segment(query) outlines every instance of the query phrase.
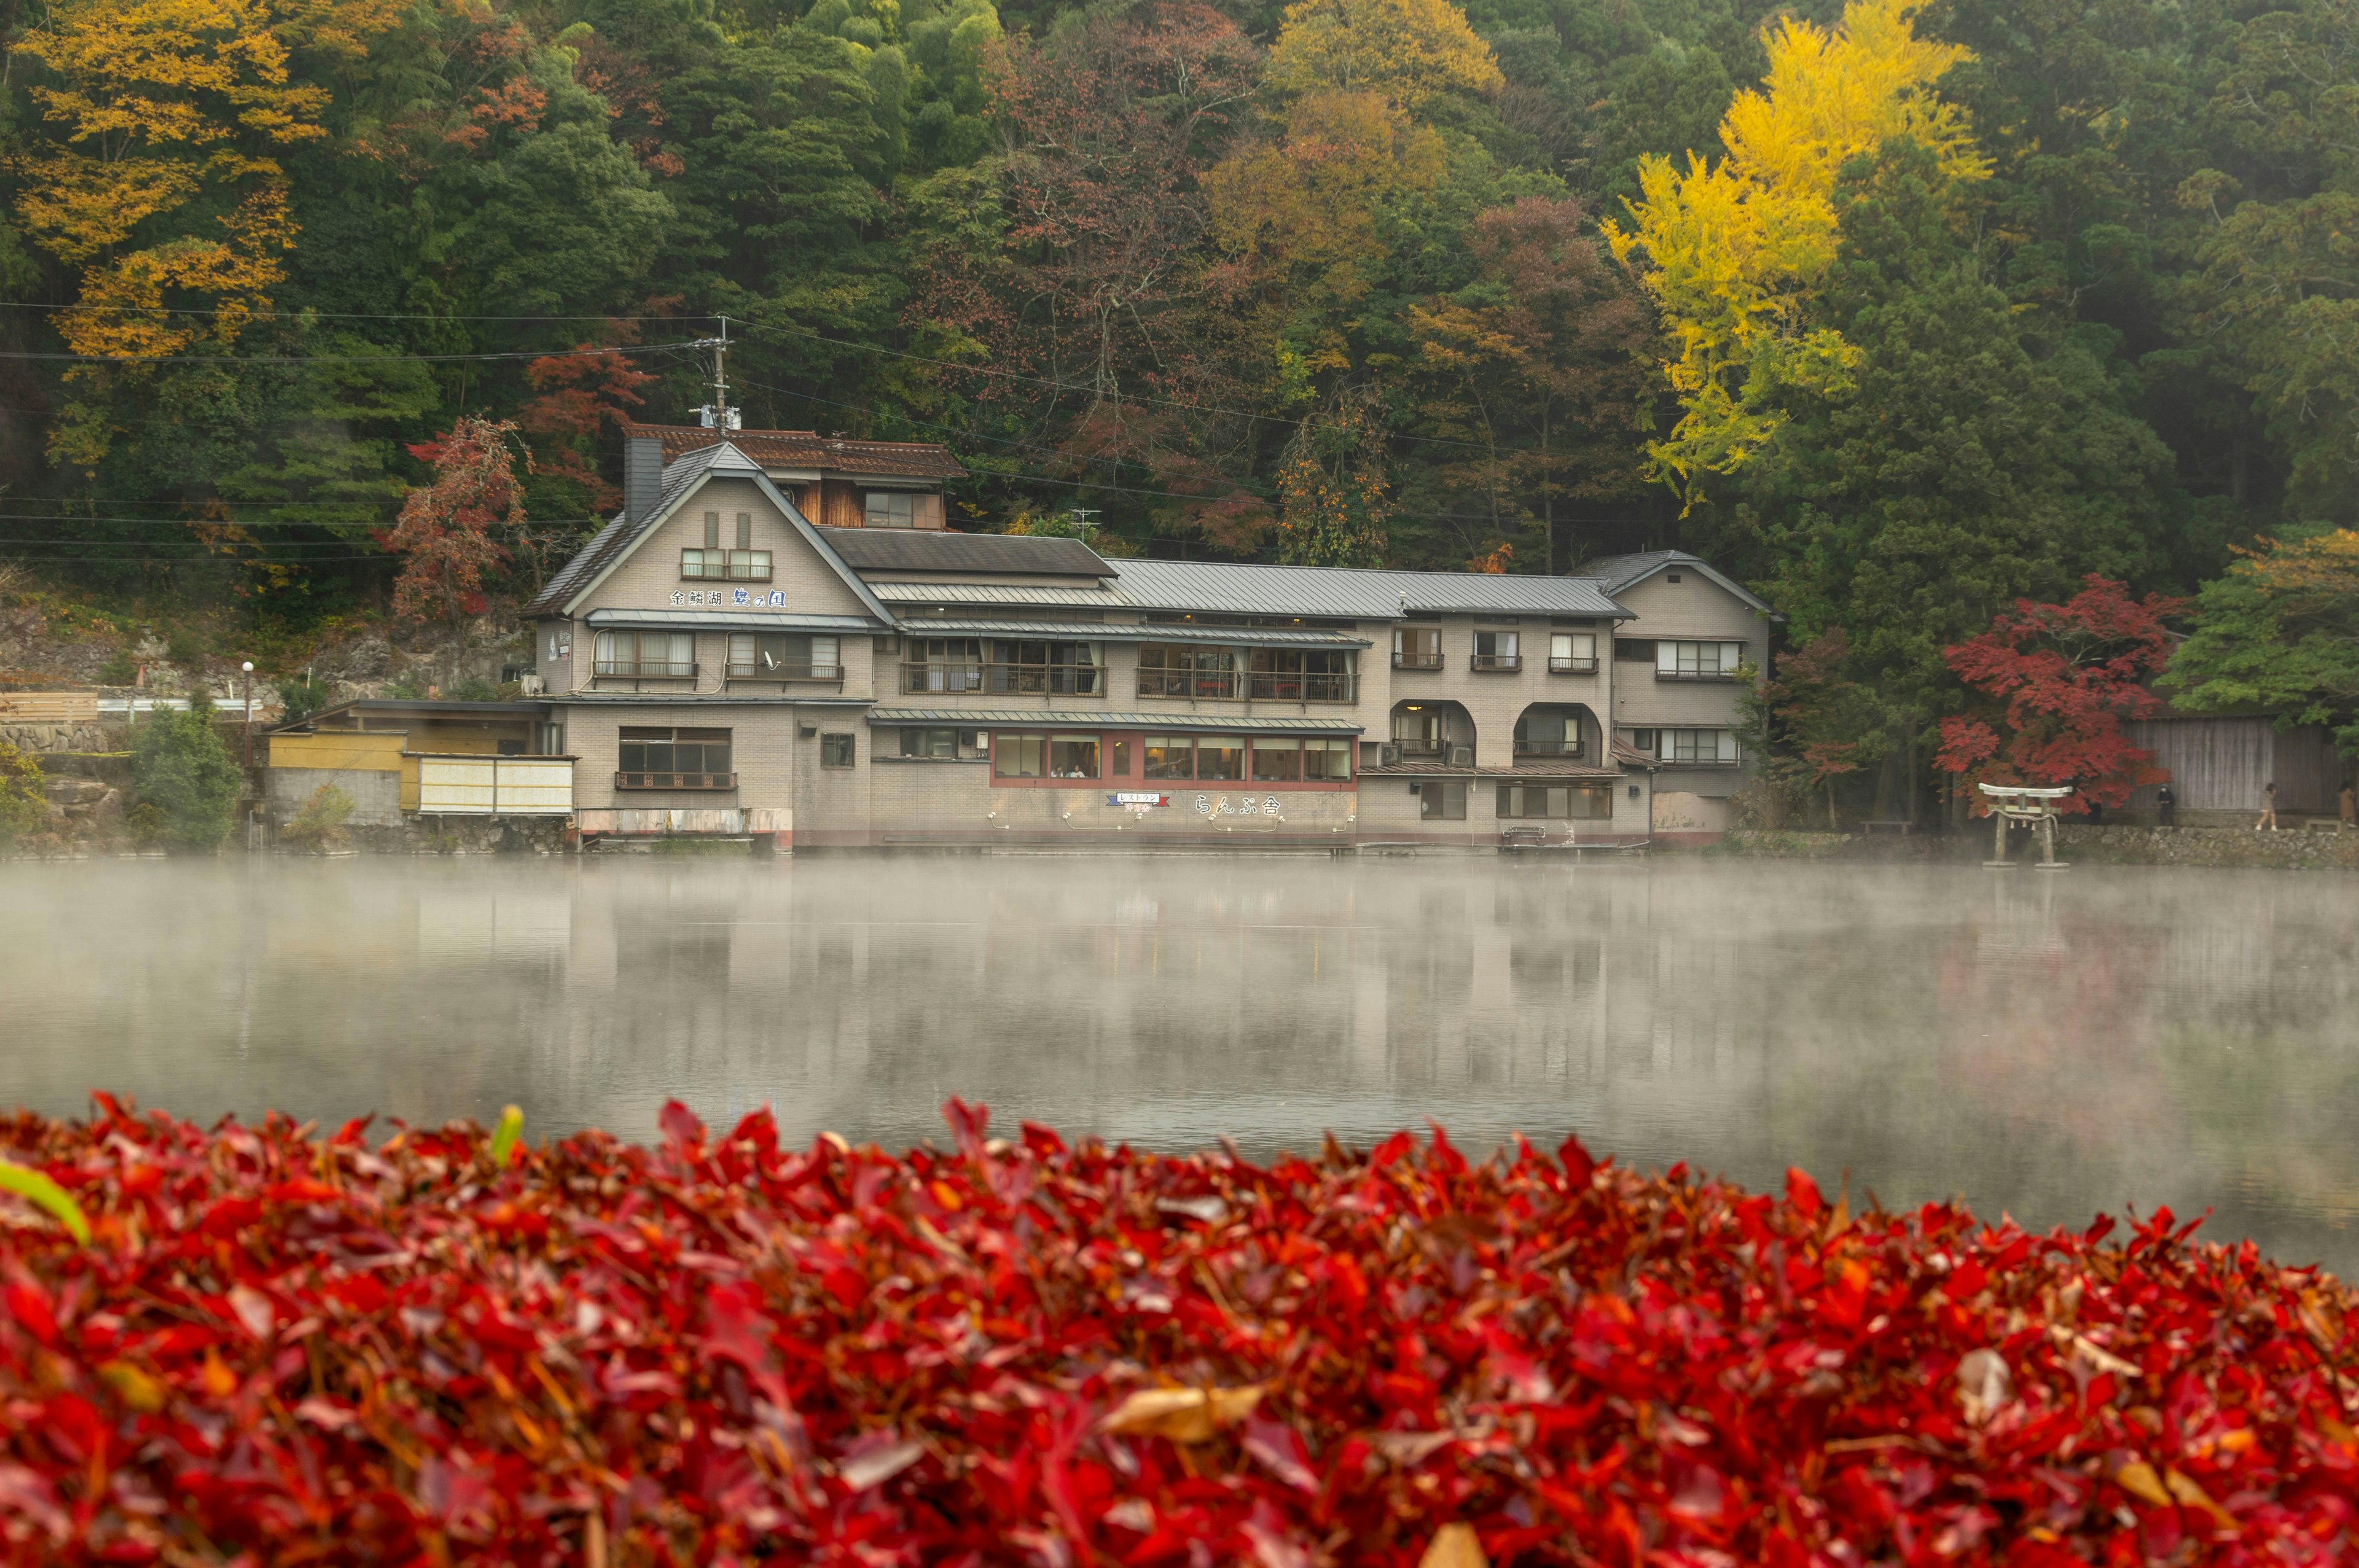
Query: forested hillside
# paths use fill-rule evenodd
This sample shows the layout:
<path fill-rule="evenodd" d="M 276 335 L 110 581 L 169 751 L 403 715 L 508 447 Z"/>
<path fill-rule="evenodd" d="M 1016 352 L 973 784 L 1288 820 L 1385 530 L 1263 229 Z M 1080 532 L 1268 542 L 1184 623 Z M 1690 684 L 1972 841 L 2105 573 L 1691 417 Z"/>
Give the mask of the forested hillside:
<path fill-rule="evenodd" d="M 690 418 L 720 316 L 746 424 L 948 442 L 975 472 L 953 495 L 954 526 L 1092 529 L 1109 548 L 1294 561 L 1563 571 L 1604 550 L 1683 545 L 1756 585 L 1873 694 L 1877 734 L 1917 733 L 1953 701 L 1941 654 L 2019 595 L 2060 600 L 2091 573 L 2181 595 L 2223 577 L 2235 546 L 2348 522 L 2354 439 L 2359 4 L 2038 0 L 1817 0 L 1776 11 L 1753 0 L 822 0 L 791 10 L 756 0 L 60 0 L 12 8 L 5 95 L 4 556 L 92 594 L 211 596 L 281 630 L 389 604 L 388 531 L 439 439 L 465 414 L 515 423 L 527 522 L 499 526 L 494 589 L 525 590 L 615 497 L 617 416 Z"/>

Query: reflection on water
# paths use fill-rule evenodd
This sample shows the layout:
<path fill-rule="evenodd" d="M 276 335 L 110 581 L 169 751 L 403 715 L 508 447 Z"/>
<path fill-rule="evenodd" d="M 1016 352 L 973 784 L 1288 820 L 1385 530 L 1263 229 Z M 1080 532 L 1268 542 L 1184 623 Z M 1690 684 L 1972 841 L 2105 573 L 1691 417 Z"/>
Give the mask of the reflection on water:
<path fill-rule="evenodd" d="M 938 1135 L 937 1105 L 952 1092 L 1063 1129 L 1179 1149 L 1232 1134 L 1250 1152 L 1314 1148 L 1323 1129 L 1359 1142 L 1432 1117 L 1473 1149 L 1520 1129 L 1549 1147 L 1567 1130 L 1649 1166 L 1682 1160 L 1765 1184 L 1793 1162 L 1903 1203 L 1954 1193 L 2043 1226 L 2133 1204 L 2215 1212 L 2208 1234 L 2256 1236 L 2277 1257 L 2359 1271 L 2359 1011 L 2351 1005 L 2359 922 L 2348 881 L 2310 876 L 2079 868 L 2059 878 L 1954 868 L 1856 869 L 1681 860 L 1581 867 L 1501 861 L 1013 858 L 742 861 L 371 861 L 0 867 L 0 1102 L 75 1113 L 93 1085 L 195 1117 L 274 1106 L 326 1122 L 373 1109 L 429 1123 L 520 1101 L 538 1133 L 592 1124 L 646 1138 L 667 1095 L 720 1120 L 768 1101 L 798 1139 L 825 1128 L 897 1147 Z"/>

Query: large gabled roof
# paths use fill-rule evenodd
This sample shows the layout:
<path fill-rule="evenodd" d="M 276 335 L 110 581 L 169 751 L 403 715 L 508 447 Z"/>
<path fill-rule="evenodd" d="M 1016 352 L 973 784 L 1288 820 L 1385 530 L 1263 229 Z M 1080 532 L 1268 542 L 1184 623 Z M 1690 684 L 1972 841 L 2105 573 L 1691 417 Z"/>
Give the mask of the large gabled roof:
<path fill-rule="evenodd" d="M 1760 614 L 1775 614 L 1770 606 L 1737 582 L 1719 571 L 1701 557 L 1673 548 L 1597 557 L 1586 563 L 1581 568 L 1582 575 L 1600 579 L 1607 592 L 1618 594 L 1672 566 L 1692 568 L 1733 594 Z"/>
<path fill-rule="evenodd" d="M 831 543 L 854 570 L 1010 574 L 1070 578 L 1093 580 L 1115 575 L 1115 569 L 1082 540 L 1066 536 L 976 534 L 928 530 L 832 527 L 824 530 Z"/>
<path fill-rule="evenodd" d="M 765 468 L 850 473 L 884 478 L 948 480 L 964 477 L 966 471 L 945 447 L 936 443 L 866 441 L 821 437 L 816 431 L 742 429 L 726 432 L 697 426 L 651 425 L 625 422 L 625 436 L 658 438 L 667 465 L 726 440 Z"/>
<path fill-rule="evenodd" d="M 753 482 L 880 623 L 890 624 L 893 615 L 843 560 L 823 535 L 768 478 L 761 467 L 727 441 L 698 449 L 665 468 L 659 498 L 645 515 L 634 523 L 626 514 L 617 515 L 577 554 L 522 611 L 524 618 L 563 613 L 625 558 L 640 541 L 663 523 L 708 479 L 721 475 Z"/>

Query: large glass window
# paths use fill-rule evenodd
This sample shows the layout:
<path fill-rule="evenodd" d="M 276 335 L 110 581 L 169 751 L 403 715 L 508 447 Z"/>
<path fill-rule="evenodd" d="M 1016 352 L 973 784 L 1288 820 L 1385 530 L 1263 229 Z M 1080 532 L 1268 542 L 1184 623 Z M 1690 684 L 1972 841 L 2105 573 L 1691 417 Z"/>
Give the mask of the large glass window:
<path fill-rule="evenodd" d="M 1199 781 L 1214 782 L 1241 781 L 1245 778 L 1245 743 L 1241 737 L 1207 737 L 1197 740 L 1197 777 Z"/>
<path fill-rule="evenodd" d="M 964 693 L 983 691 L 985 672 L 980 639 L 958 638 L 927 638 L 912 636 L 906 641 L 903 688 L 904 693 Z"/>
<path fill-rule="evenodd" d="M 1437 669 L 1442 666 L 1440 627 L 1404 626 L 1396 628 L 1394 633 L 1394 666 L 1406 669 Z"/>
<path fill-rule="evenodd" d="M 1406 754 L 1438 755 L 1442 748 L 1442 711 L 1432 705 L 1403 704 L 1392 716 L 1393 740 L 1401 746 Z"/>
<path fill-rule="evenodd" d="M 1347 739 L 1340 740 L 1321 739 L 1303 741 L 1303 778 L 1308 781 L 1334 782 L 1348 781 L 1353 775 L 1352 755 L 1354 742 Z"/>
<path fill-rule="evenodd" d="M 1046 777 L 1046 738 L 1041 736 L 1000 733 L 994 736 L 994 773 L 1000 777 L 1024 779 Z"/>
<path fill-rule="evenodd" d="M 1733 730 L 1703 729 L 1665 729 L 1660 731 L 1660 755 L 1665 761 L 1698 763 L 1734 763 L 1739 761 L 1737 737 Z"/>
<path fill-rule="evenodd" d="M 910 528 L 917 525 L 915 503 L 917 498 L 909 492 L 872 491 L 867 492 L 865 502 L 865 521 L 868 527 Z"/>
<path fill-rule="evenodd" d="M 676 789 L 734 789 L 731 731 L 725 729 L 625 728 L 619 731 L 616 788 Z"/>
<path fill-rule="evenodd" d="M 766 550 L 707 548 L 682 550 L 681 577 L 690 580 L 769 581 L 772 578 L 772 555 Z"/>
<path fill-rule="evenodd" d="M 951 729 L 929 729 L 907 728 L 900 730 L 899 754 L 903 757 L 950 760 L 956 759 L 958 731 Z"/>
<path fill-rule="evenodd" d="M 1094 779 L 1100 776 L 1100 741 L 1095 735 L 1058 735 L 1050 738 L 1049 751 L 1049 776 L 1060 779 Z"/>
<path fill-rule="evenodd" d="M 1586 674 L 1597 670 L 1596 636 L 1593 633 L 1575 633 L 1555 632 L 1549 637 L 1549 668 L 1551 673 Z"/>
<path fill-rule="evenodd" d="M 1743 642 L 1698 642 L 1661 640 L 1655 644 L 1658 678 L 1723 679 L 1734 678 L 1744 660 L 1745 645 Z"/>
<path fill-rule="evenodd" d="M 1419 788 L 1419 816 L 1424 820 L 1463 820 L 1466 816 L 1467 785 L 1463 781 L 1424 781 Z"/>
<path fill-rule="evenodd" d="M 1353 697 L 1350 652 L 1338 650 L 1253 649 L 1249 654 L 1250 695 L 1256 699 L 1345 702 Z"/>
<path fill-rule="evenodd" d="M 1533 784 L 1502 784 L 1497 787 L 1496 812 L 1500 818 L 1599 819 L 1612 816 L 1612 791 L 1610 786 Z"/>
<path fill-rule="evenodd" d="M 1110 755 L 1109 776 L 1125 779 L 1131 777 L 1131 741 L 1125 739 L 1113 741 L 1110 744 Z"/>
<path fill-rule="evenodd" d="M 1229 698 L 1237 696 L 1235 653 L 1230 649 L 1183 645 L 1143 644 L 1139 651 L 1137 690 L 1141 697 L 1172 697 Z"/>
<path fill-rule="evenodd" d="M 1298 782 L 1301 777 L 1302 754 L 1300 742 L 1297 740 L 1256 737 L 1251 743 L 1251 777 L 1256 782 Z"/>
<path fill-rule="evenodd" d="M 692 677 L 696 672 L 692 635 L 683 633 L 601 631 L 595 636 L 593 674 L 605 676 L 678 678 Z"/>
<path fill-rule="evenodd" d="M 765 633 L 730 633 L 728 675 L 734 678 L 775 679 L 834 679 L 842 677 L 838 638 L 832 634 Z"/>
<path fill-rule="evenodd" d="M 995 693 L 1060 695 L 1099 695 L 1103 693 L 1101 663 L 1094 644 L 1089 643 L 995 640 L 988 681 L 988 689 Z"/>
<path fill-rule="evenodd" d="M 1514 631 L 1501 630 L 1477 630 L 1473 634 L 1473 669 L 1480 670 L 1511 671 L 1520 669 L 1519 633 Z"/>
<path fill-rule="evenodd" d="M 1193 757 L 1194 742 L 1191 737 L 1169 737 L 1149 735 L 1142 738 L 1145 778 L 1188 781 L 1193 777 Z"/>
<path fill-rule="evenodd" d="M 855 752 L 855 737 L 850 733 L 823 733 L 821 738 L 821 765 L 825 768 L 850 768 L 854 765 Z"/>

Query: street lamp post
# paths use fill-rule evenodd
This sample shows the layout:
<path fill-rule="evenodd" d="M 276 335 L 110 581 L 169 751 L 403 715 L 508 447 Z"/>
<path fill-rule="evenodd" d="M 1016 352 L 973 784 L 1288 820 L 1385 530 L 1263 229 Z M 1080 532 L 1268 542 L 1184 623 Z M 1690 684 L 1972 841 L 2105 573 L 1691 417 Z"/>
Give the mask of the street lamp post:
<path fill-rule="evenodd" d="M 252 765 L 252 676 L 255 666 L 251 660 L 242 663 L 244 684 L 245 729 L 244 735 L 245 767 L 250 772 Z"/>

